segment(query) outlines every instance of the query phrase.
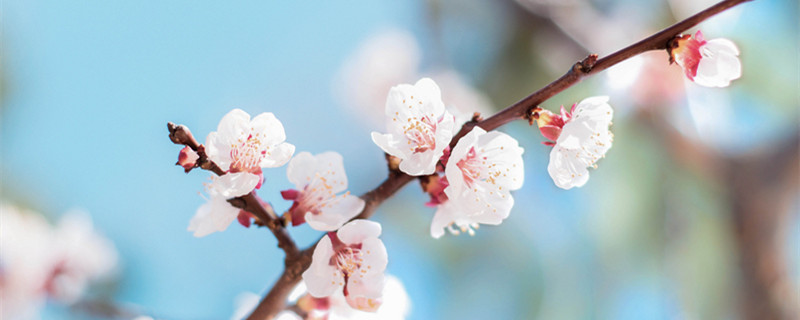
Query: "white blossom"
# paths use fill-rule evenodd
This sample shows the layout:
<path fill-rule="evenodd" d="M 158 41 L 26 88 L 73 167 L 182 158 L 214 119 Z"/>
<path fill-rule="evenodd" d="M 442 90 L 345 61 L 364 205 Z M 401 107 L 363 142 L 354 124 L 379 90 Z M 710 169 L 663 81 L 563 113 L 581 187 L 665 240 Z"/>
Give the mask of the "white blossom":
<path fill-rule="evenodd" d="M 209 134 L 206 140 L 205 149 L 208 158 L 216 163 L 226 173 L 214 181 L 213 187 L 222 195 L 226 197 L 236 197 L 244 195 L 259 187 L 262 181 L 262 168 L 269 168 L 282 166 L 290 159 L 295 149 L 294 145 L 284 142 L 286 138 L 283 126 L 279 120 L 271 113 L 262 113 L 251 120 L 250 115 L 239 109 L 234 109 L 224 116 L 220 122 L 216 131 Z"/>
<path fill-rule="evenodd" d="M 741 63 L 738 57 L 739 51 L 736 45 L 728 39 L 720 38 L 706 41 L 701 31 L 697 31 L 693 39 L 687 35 L 675 41 L 675 47 L 670 48 L 671 59 L 681 66 L 689 79 L 700 85 L 708 87 L 728 87 L 731 81 L 741 77 Z"/>
<path fill-rule="evenodd" d="M 0 274 L 0 294 L 2 298 L 0 310 L 0 319 L 38 319 L 38 311 L 48 301 L 69 304 L 79 301 L 91 283 L 102 280 L 112 275 L 117 265 L 117 253 L 113 245 L 94 230 L 90 218 L 85 213 L 71 212 L 62 216 L 57 227 L 51 227 L 40 214 L 22 210 L 10 205 L 0 204 Z"/>
<path fill-rule="evenodd" d="M 207 190 L 209 197 L 206 203 L 202 205 L 197 209 L 196 213 L 190 221 L 187 230 L 193 232 L 194 237 L 203 237 L 214 232 L 226 230 L 231 223 L 237 219 L 241 210 L 233 206 L 228 202 L 226 197 L 218 193 L 216 189 L 209 187 Z"/>
<path fill-rule="evenodd" d="M 516 140 L 508 135 L 497 131 L 487 132 L 480 127 L 476 127 L 459 140 L 446 163 L 445 174 L 449 184 L 444 190 L 449 200 L 439 206 L 431 226 L 431 235 L 435 238 L 441 237 L 446 229 L 454 233 L 461 231 L 472 233 L 477 224 L 499 225 L 509 214 L 514 202 L 510 192 L 521 188 L 524 178 L 522 155 L 524 151 L 518 144 Z"/>
<path fill-rule="evenodd" d="M 416 176 L 432 174 L 436 170 L 436 165 L 450 141 L 454 133 L 454 117 L 445 108 L 439 88 L 433 80 L 424 77 L 414 85 L 402 84 L 391 89 L 386 102 L 385 117 L 388 133 L 384 134 L 372 132 L 372 140 L 385 152 L 401 159 L 399 169 L 407 174 Z"/>
<path fill-rule="evenodd" d="M 612 145 L 613 135 L 609 130 L 613 116 L 613 111 L 606 96 L 599 96 L 585 99 L 572 108 L 570 113 L 562 112 L 561 116 L 548 117 L 551 123 L 555 122 L 562 123 L 563 127 L 554 135 L 545 135 L 549 137 L 557 137 L 550 154 L 550 161 L 548 167 L 548 171 L 555 184 L 559 187 L 565 189 L 583 186 L 589 179 L 588 167 L 596 168 L 596 163 L 599 159 L 603 158 Z M 545 120 L 539 122 L 540 129 L 550 127 Z M 552 118 L 561 118 L 554 122 Z"/>
<path fill-rule="evenodd" d="M 348 183 L 347 177 L 344 169 L 342 156 L 335 152 L 325 152 L 314 156 L 307 152 L 301 152 L 292 159 L 287 168 L 287 176 L 297 189 L 282 191 L 284 199 L 296 201 L 290 210 L 292 225 L 299 225 L 306 221 L 312 228 L 322 231 L 334 231 L 361 212 L 365 204 L 363 200 L 356 196 L 350 195 L 349 191 L 339 195 L 336 194 L 346 190 Z"/>
<path fill-rule="evenodd" d="M 341 227 L 336 233 L 330 232 L 319 241 L 313 253 L 311 266 L 303 273 L 303 278 L 309 293 L 314 297 L 318 298 L 330 296 L 341 289 L 352 307 L 373 312 L 379 306 L 384 286 L 384 273 L 388 260 L 386 250 L 382 242 L 378 237 L 381 232 L 381 226 L 376 222 L 365 220 L 355 220 Z"/>

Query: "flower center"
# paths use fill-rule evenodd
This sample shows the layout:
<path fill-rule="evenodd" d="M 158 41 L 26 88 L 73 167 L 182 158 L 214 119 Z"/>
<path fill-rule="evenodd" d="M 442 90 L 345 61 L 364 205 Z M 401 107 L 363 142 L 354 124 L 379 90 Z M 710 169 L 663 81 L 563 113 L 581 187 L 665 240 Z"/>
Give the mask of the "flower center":
<path fill-rule="evenodd" d="M 316 173 L 314 179 L 306 185 L 297 200 L 299 203 L 299 211 L 304 213 L 307 212 L 311 212 L 316 215 L 320 213 L 323 208 L 330 207 L 334 205 L 349 195 L 349 191 L 340 196 L 335 195 L 333 191 L 333 187 L 326 177 L 322 176 L 318 173 Z"/>
<path fill-rule="evenodd" d="M 420 119 L 416 117 L 412 117 L 408 119 L 408 125 L 403 127 L 405 136 L 406 136 L 412 152 L 417 153 L 421 153 L 435 148 L 435 134 L 437 123 L 431 117 L 426 115 Z"/>
<path fill-rule="evenodd" d="M 476 180 L 480 179 L 481 174 L 482 170 L 482 164 L 486 162 L 481 160 L 477 154 L 474 147 L 471 147 L 465 158 L 460 159 L 457 163 L 457 167 L 462 171 L 463 179 L 467 185 L 471 187 Z"/>
<path fill-rule="evenodd" d="M 338 252 L 335 259 L 336 267 L 347 277 L 351 276 L 360 270 L 363 264 L 363 252 L 359 248 L 353 247 L 345 247 Z"/>
<path fill-rule="evenodd" d="M 230 172 L 248 172 L 255 173 L 260 170 L 260 162 L 267 154 L 269 146 L 264 146 L 263 142 L 261 138 L 262 134 L 260 133 L 256 133 L 248 135 L 247 139 L 238 139 L 237 143 L 231 145 L 231 149 L 230 156 L 233 161 L 230 168 Z"/>

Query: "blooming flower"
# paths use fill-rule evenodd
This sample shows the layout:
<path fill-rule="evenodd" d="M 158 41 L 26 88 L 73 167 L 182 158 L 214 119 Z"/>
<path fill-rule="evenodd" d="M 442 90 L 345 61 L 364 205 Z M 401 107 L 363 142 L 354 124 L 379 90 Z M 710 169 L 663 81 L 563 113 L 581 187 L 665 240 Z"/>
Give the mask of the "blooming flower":
<path fill-rule="evenodd" d="M 380 300 L 384 286 L 384 273 L 388 260 L 386 250 L 382 242 L 378 237 L 381 232 L 381 227 L 378 223 L 366 220 L 355 220 L 341 227 L 337 232 L 330 232 L 319 241 L 313 253 L 311 266 L 303 273 L 303 278 L 310 294 L 315 297 L 329 297 L 341 288 L 349 305 L 354 308 L 367 311 L 375 311 L 380 305 Z"/>
<path fill-rule="evenodd" d="M 1 300 L 0 319 L 38 319 L 38 310 L 48 301 L 70 304 L 74 303 L 82 297 L 90 284 L 111 275 L 117 264 L 117 254 L 112 244 L 94 230 L 88 215 L 73 212 L 63 215 L 56 228 L 51 227 L 40 214 L 21 210 L 13 206 L 0 203 L 0 268 L 0 294 Z"/>
<path fill-rule="evenodd" d="M 433 80 L 424 77 L 414 85 L 403 84 L 392 88 L 387 98 L 385 112 L 385 117 L 388 133 L 384 134 L 372 131 L 372 140 L 385 152 L 401 159 L 399 169 L 407 174 L 416 176 L 432 174 L 436 170 L 436 165 L 450 141 L 454 133 L 454 118 L 445 108 L 439 88 Z"/>
<path fill-rule="evenodd" d="M 365 204 L 363 200 L 346 192 L 340 195 L 335 194 L 347 190 L 347 179 L 343 165 L 343 160 L 341 154 L 334 152 L 326 152 L 313 156 L 307 152 L 300 152 L 290 162 L 287 169 L 287 175 L 290 182 L 294 183 L 297 189 L 286 190 L 281 192 L 285 200 L 294 200 L 294 204 L 289 211 L 292 223 L 295 227 L 306 221 L 314 229 L 322 231 L 334 231 L 361 212 Z"/>
<path fill-rule="evenodd" d="M 548 171 L 555 184 L 559 187 L 565 189 L 583 186 L 589 179 L 588 167 L 596 167 L 596 162 L 605 155 L 612 145 L 613 135 L 608 129 L 611 124 L 613 112 L 606 96 L 600 96 L 585 99 L 572 107 L 571 112 L 566 112 L 562 105 L 560 116 L 545 110 L 535 115 L 540 130 L 545 137 L 556 142 L 544 142 L 552 147 Z"/>
<path fill-rule="evenodd" d="M 500 224 L 508 215 L 514 203 L 510 191 L 521 188 L 524 178 L 522 155 L 523 151 L 514 138 L 497 131 L 487 132 L 480 127 L 476 127 L 455 144 L 445 169 L 445 175 L 449 184 L 444 190 L 448 200 L 439 205 L 431 226 L 431 235 L 435 238 L 441 237 L 446 229 L 457 235 L 458 231 L 453 226 L 463 231 L 472 233 L 477 224 Z"/>
<path fill-rule="evenodd" d="M 670 50 L 671 59 L 683 68 L 686 75 L 689 79 L 700 85 L 708 87 L 727 87 L 732 80 L 738 79 L 741 75 L 741 63 L 738 58 L 739 50 L 732 41 L 722 38 L 706 41 L 701 31 L 697 31 L 693 39 L 690 35 L 685 35 L 675 40 Z"/>
<path fill-rule="evenodd" d="M 262 113 L 251 120 L 250 115 L 239 109 L 234 109 L 224 116 L 220 122 L 216 131 L 209 134 L 206 140 L 205 150 L 208 157 L 227 173 L 214 181 L 213 187 L 224 197 L 234 197 L 241 196 L 250 192 L 255 188 L 259 188 L 263 179 L 262 174 L 262 168 L 279 167 L 286 163 L 291 157 L 295 149 L 294 145 L 284 142 L 286 138 L 282 123 L 271 113 Z"/>
<path fill-rule="evenodd" d="M 191 219 L 187 230 L 194 232 L 194 237 L 203 237 L 214 232 L 226 230 L 231 223 L 239 217 L 241 210 L 228 203 L 226 197 L 220 194 L 216 189 L 209 187 L 207 191 L 209 195 L 209 199 L 206 203 L 199 207 L 194 217 Z"/>

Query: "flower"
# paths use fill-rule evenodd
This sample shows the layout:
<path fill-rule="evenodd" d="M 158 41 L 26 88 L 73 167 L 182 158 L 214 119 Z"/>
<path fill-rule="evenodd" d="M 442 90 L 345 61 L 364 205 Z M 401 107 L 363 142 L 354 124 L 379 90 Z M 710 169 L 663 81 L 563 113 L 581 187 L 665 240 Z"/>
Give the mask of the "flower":
<path fill-rule="evenodd" d="M 222 195 L 226 197 L 236 197 L 244 195 L 256 188 L 260 188 L 262 180 L 262 168 L 269 168 L 282 166 L 290 159 L 295 149 L 294 145 L 284 142 L 286 138 L 282 123 L 271 113 L 262 113 L 251 120 L 249 114 L 239 109 L 234 109 L 224 116 L 220 122 L 217 131 L 210 133 L 206 140 L 205 151 L 208 158 L 215 162 L 226 173 L 214 181 L 213 187 Z"/>
<path fill-rule="evenodd" d="M 361 212 L 366 203 L 358 197 L 350 195 L 349 191 L 340 195 L 335 194 L 347 190 L 347 177 L 344 170 L 342 156 L 335 152 L 326 152 L 313 156 L 307 152 L 301 152 L 292 159 L 287 168 L 287 174 L 289 181 L 295 184 L 296 188 L 280 192 L 285 200 L 295 200 L 289 212 L 293 226 L 296 226 L 306 222 L 314 229 L 322 231 L 334 231 Z"/>
<path fill-rule="evenodd" d="M 683 68 L 686 75 L 689 79 L 700 85 L 708 87 L 727 87 L 731 81 L 741 77 L 741 63 L 738 58 L 739 52 L 738 48 L 732 41 L 722 38 L 706 41 L 701 31 L 697 31 L 693 39 L 689 34 L 675 39 L 669 49 L 671 62 L 676 62 Z"/>
<path fill-rule="evenodd" d="M 241 210 L 228 203 L 226 197 L 220 194 L 216 189 L 209 187 L 207 190 L 209 197 L 208 201 L 197 209 L 195 216 L 191 219 L 187 230 L 194 232 L 194 237 L 203 237 L 214 232 L 226 230 L 231 223 L 239 217 Z"/>
<path fill-rule="evenodd" d="M 445 108 L 439 88 L 433 80 L 424 77 L 414 85 L 403 84 L 392 88 L 387 98 L 385 112 L 385 117 L 388 133 L 384 134 L 372 131 L 372 141 L 387 153 L 401 159 L 399 169 L 410 175 L 428 175 L 435 172 L 436 165 L 450 141 L 454 133 L 454 118 Z"/>
<path fill-rule="evenodd" d="M 53 245 L 55 266 L 50 278 L 45 286 L 52 297 L 69 304 L 76 303 L 84 293 L 89 283 L 102 279 L 112 274 L 116 267 L 118 258 L 116 250 L 110 241 L 96 233 L 90 218 L 85 212 L 69 212 L 60 218 L 55 234 L 55 241 Z"/>
<path fill-rule="evenodd" d="M 116 268 L 118 256 L 113 244 L 107 239 L 96 232 L 88 215 L 76 212 L 70 212 L 62 216 L 57 227 L 51 227 L 40 214 L 23 210 L 10 205 L 0 203 L 0 263 L 0 295 L 2 299 L 0 311 L 0 319 L 39 319 L 38 311 L 48 301 L 72 305 L 82 297 L 91 283 L 102 280 L 110 276 Z"/>
<path fill-rule="evenodd" d="M 382 242 L 378 237 L 381 232 L 381 226 L 376 222 L 358 219 L 348 223 L 336 232 L 330 232 L 319 241 L 313 253 L 311 265 L 303 274 L 303 278 L 310 294 L 318 298 L 330 296 L 341 289 L 349 305 L 354 308 L 367 311 L 373 311 L 378 308 L 384 285 L 384 273 L 388 260 L 386 250 Z"/>
<path fill-rule="evenodd" d="M 476 127 L 461 139 L 453 149 L 445 167 L 445 175 L 449 184 L 444 190 L 448 200 L 439 205 L 431 226 L 431 235 L 435 238 L 441 237 L 446 229 L 455 234 L 459 233 L 452 225 L 465 232 L 473 233 L 478 224 L 500 224 L 508 215 L 515 202 L 509 191 L 520 189 L 524 180 L 522 155 L 524 151 L 513 137 L 497 131 L 487 132 L 480 127 Z"/>
<path fill-rule="evenodd" d="M 586 98 L 579 103 L 572 106 L 571 112 L 566 112 L 562 105 L 560 116 L 545 110 L 534 115 L 540 130 L 545 137 L 556 142 L 544 142 L 552 147 L 548 171 L 555 184 L 559 187 L 565 189 L 583 186 L 589 179 L 588 167 L 596 168 L 596 162 L 605 155 L 612 145 L 613 135 L 608 129 L 613 117 L 613 110 L 608 103 L 608 97 L 604 96 Z"/>

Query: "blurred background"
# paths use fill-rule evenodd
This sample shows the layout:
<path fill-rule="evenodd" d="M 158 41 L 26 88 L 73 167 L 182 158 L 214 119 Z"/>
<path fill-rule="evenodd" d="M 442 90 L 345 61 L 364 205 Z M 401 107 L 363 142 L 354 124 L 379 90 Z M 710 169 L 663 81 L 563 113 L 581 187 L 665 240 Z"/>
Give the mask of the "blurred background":
<path fill-rule="evenodd" d="M 3 210 L 43 216 L 57 230 L 65 212 L 79 210 L 92 219 L 88 229 L 110 240 L 116 267 L 67 304 L 51 298 L 36 303 L 32 314 L 45 319 L 130 318 L 142 313 L 158 319 L 226 319 L 235 311 L 234 299 L 242 292 L 264 293 L 281 272 L 283 254 L 267 230 L 232 225 L 227 231 L 196 239 L 186 229 L 189 220 L 204 200 L 200 194 L 210 174 L 199 169 L 187 175 L 175 163 L 180 148 L 168 141 L 166 122 L 185 123 L 202 142 L 226 112 L 237 107 L 253 114 L 272 111 L 284 124 L 289 142 L 311 153 L 333 150 L 343 154 L 352 192 L 360 194 L 379 184 L 387 175 L 383 156 L 368 134 L 384 127 L 380 120 L 388 87 L 429 76 L 441 85 L 445 103 L 469 114 L 476 110 L 490 115 L 557 78 L 589 53 L 608 54 L 703 9 L 716 1 L 677 0 L 357 1 L 292 2 L 154 1 L 4 1 L 2 7 L 2 160 L 0 164 Z M 388 272 L 400 278 L 411 300 L 410 319 L 797 319 L 800 276 L 800 212 L 798 141 L 800 76 L 798 2 L 793 0 L 759 0 L 731 9 L 699 25 L 707 39 L 722 37 L 733 40 L 740 49 L 744 75 L 727 89 L 703 88 L 685 79 L 678 65 L 669 66 L 666 52 L 648 52 L 586 80 L 542 104 L 551 111 L 593 95 L 609 95 L 614 109 L 614 145 L 586 186 L 568 191 L 556 188 L 546 172 L 549 151 L 537 129 L 519 120 L 500 129 L 517 138 L 525 149 L 526 180 L 509 218 L 501 226 L 480 228 L 475 236 L 429 237 L 429 226 L 434 210 L 423 205 L 428 199 L 413 182 L 380 208 L 374 219 L 384 224 L 383 240 L 389 253 Z M 0 285 L 9 283 L 9 256 L 34 246 L 4 217 L 0 259 Z M 291 187 L 282 168 L 265 170 L 266 182 L 258 194 L 281 212 L 290 206 L 277 192 Z M 289 231 L 305 247 L 321 235 L 303 225 Z M 14 299 L 7 291 L 2 298 L 4 312 L 11 310 Z"/>

